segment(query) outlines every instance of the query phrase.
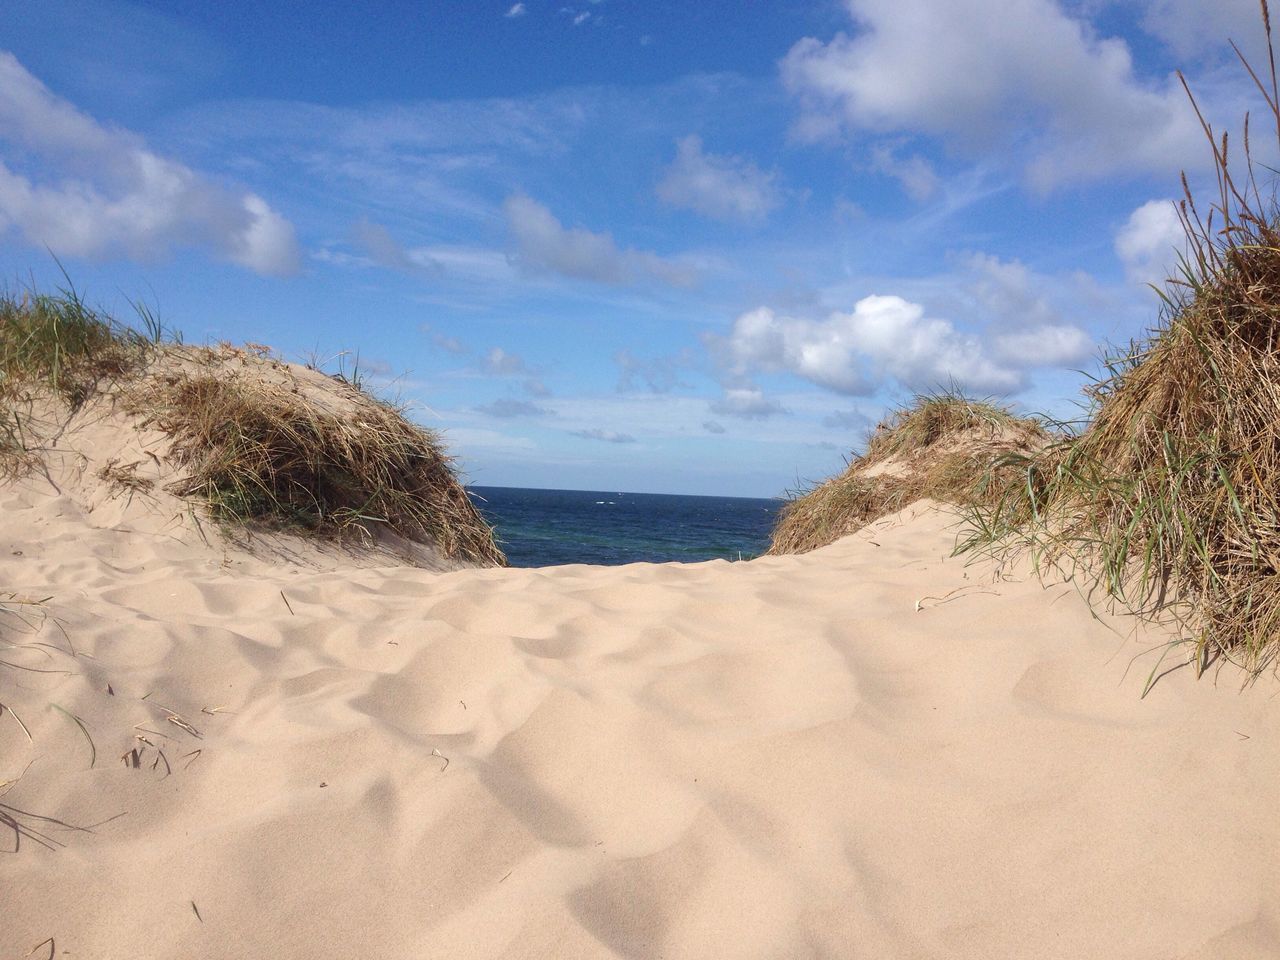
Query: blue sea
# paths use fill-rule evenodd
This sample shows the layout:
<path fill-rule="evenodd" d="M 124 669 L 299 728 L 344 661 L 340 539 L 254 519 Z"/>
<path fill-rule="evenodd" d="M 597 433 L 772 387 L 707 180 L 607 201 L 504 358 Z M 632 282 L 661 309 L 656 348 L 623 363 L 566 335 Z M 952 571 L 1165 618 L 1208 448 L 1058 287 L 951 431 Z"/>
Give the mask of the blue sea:
<path fill-rule="evenodd" d="M 655 562 L 750 558 L 766 551 L 781 500 L 476 486 L 468 488 L 473 500 L 495 530 L 497 538 L 512 567 L 531 567 L 575 563 L 614 565 L 642 561 Z"/>

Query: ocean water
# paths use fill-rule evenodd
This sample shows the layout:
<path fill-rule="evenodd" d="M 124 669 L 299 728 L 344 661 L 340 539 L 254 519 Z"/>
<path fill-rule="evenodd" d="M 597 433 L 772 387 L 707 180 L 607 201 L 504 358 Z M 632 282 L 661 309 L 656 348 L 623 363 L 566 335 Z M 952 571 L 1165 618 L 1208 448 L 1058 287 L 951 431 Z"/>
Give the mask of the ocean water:
<path fill-rule="evenodd" d="M 576 563 L 615 565 L 641 561 L 655 562 L 750 558 L 765 551 L 781 500 L 515 488 L 478 486 L 469 488 L 473 500 L 496 531 L 496 536 L 512 567 L 529 567 Z"/>

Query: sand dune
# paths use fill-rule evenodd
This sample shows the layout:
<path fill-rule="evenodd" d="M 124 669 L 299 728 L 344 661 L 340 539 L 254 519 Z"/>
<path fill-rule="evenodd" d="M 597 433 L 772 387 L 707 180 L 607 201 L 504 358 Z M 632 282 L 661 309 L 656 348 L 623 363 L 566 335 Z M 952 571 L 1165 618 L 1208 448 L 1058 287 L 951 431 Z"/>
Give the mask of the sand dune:
<path fill-rule="evenodd" d="M 69 957 L 531 957 L 717 958 L 812 957 L 1272 957 L 1280 955 L 1280 825 L 1272 803 L 1280 791 L 1280 698 L 1270 677 L 1240 693 L 1237 674 L 1199 680 L 1177 669 L 1139 698 L 1152 659 L 1126 671 L 1131 656 L 1164 638 L 1126 636 L 1127 621 L 1096 621 L 1070 585 L 1050 588 L 947 558 L 953 536 L 946 515 L 921 507 L 811 554 L 738 563 L 450 571 L 287 564 L 219 554 L 190 536 L 92 525 L 70 499 L 7 491 L 0 498 L 0 583 L 24 595 L 53 597 L 38 634 L 4 621 L 5 660 L 51 673 L 0 667 L 0 690 L 30 729 L 32 744 L 9 714 L 0 719 L 0 782 L 24 774 L 0 799 L 9 815 L 66 845 L 48 850 L 29 837 L 0 860 L 0 957 L 20 957 L 49 937 Z M 74 833 L 14 811 L 51 817 L 94 830 Z M 119 757 L 142 747 L 137 769 Z"/>

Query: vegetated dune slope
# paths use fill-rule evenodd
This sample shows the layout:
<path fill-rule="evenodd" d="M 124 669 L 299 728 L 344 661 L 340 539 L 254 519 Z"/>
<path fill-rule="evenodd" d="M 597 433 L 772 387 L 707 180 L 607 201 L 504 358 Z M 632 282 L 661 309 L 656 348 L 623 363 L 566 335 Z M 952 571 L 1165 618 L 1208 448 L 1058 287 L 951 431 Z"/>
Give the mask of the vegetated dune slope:
<path fill-rule="evenodd" d="M 189 530 L 180 536 L 92 527 L 66 499 L 0 489 L 0 584 L 45 605 L 0 612 L 3 700 L 29 728 L 31 741 L 7 710 L 0 724 L 1 841 L 21 848 L 0 858 L 0 957 L 39 955 L 148 958 L 546 957 L 701 958 L 817 957 L 1258 958 L 1280 955 L 1279 699 L 1270 676 L 1243 691 L 1234 672 L 1199 680 L 1177 668 L 1139 698 L 1154 657 L 1128 662 L 1164 635 L 1125 636 L 1130 620 L 1095 620 L 1075 590 L 952 560 L 948 515 L 921 505 L 812 553 L 737 563 L 425 571 L 404 567 L 318 569 L 239 556 L 229 566 Z"/>

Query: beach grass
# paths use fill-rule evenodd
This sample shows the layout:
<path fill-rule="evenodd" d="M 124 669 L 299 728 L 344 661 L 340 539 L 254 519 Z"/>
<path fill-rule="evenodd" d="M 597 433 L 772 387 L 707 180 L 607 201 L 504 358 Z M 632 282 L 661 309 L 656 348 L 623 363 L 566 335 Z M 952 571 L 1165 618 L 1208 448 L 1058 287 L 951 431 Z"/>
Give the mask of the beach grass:
<path fill-rule="evenodd" d="M 409 421 L 398 408 L 375 399 L 345 379 L 331 383 L 343 402 L 336 407 L 320 402 L 288 377 L 262 378 L 199 371 L 146 381 L 130 400 L 148 424 L 173 437 L 173 456 L 187 475 L 174 492 L 203 500 L 217 519 L 233 524 L 270 523 L 281 528 L 340 534 L 357 530 L 372 535 L 381 527 L 409 540 L 435 543 L 448 556 L 491 565 L 505 562 L 488 527 L 458 481 L 437 433 Z"/>
<path fill-rule="evenodd" d="M 53 295 L 27 291 L 0 295 L 0 400 L 12 400 L 19 391 L 40 383 L 56 393 L 74 408 L 79 406 L 100 380 L 121 376 L 140 365 L 155 340 L 92 309 L 70 285 Z"/>
<path fill-rule="evenodd" d="M 31 437 L 31 403 L 53 399 L 71 416 L 100 391 L 123 403 L 139 429 L 157 428 L 169 434 L 168 459 L 182 474 L 169 490 L 203 504 L 218 521 L 237 528 L 262 527 L 335 537 L 357 534 L 367 541 L 385 530 L 408 541 L 431 543 L 447 558 L 485 564 L 505 563 L 489 528 L 459 482 L 438 434 L 409 420 L 403 409 L 374 397 L 346 377 L 314 376 L 326 389 L 308 389 L 287 365 L 258 348 L 185 347 L 176 335 L 168 335 L 151 312 L 137 307 L 140 328 L 122 324 L 91 306 L 70 285 L 52 295 L 29 291 L 0 295 L 0 478 L 21 475 L 41 463 L 40 443 Z M 134 482 L 108 463 L 102 480 L 117 486 Z"/>
<path fill-rule="evenodd" d="M 1273 185 L 1261 186 L 1259 178 L 1274 172 L 1254 160 L 1248 116 L 1239 147 L 1201 118 L 1217 172 L 1217 192 L 1206 206 L 1198 203 L 1183 176 L 1184 196 L 1179 205 L 1187 251 L 1161 293 L 1163 308 L 1150 334 L 1105 361 L 1104 375 L 1087 390 L 1092 413 L 1083 431 L 1035 453 L 1006 457 L 1001 466 L 1019 476 L 996 499 L 973 502 L 960 551 L 998 553 L 1029 547 L 1036 561 L 1078 578 L 1091 596 L 1149 619 L 1172 622 L 1191 646 L 1191 657 L 1200 669 L 1221 655 L 1257 671 L 1276 661 L 1280 648 L 1280 319 L 1280 210 Z M 1280 103 L 1273 51 L 1262 75 L 1240 57 L 1266 102 L 1276 141 L 1280 143 Z M 1261 4 L 1269 52 L 1272 48 L 1269 11 Z"/>
<path fill-rule="evenodd" d="M 1013 450 L 1028 451 L 1049 442 L 1050 437 L 1037 419 L 1020 417 L 994 401 L 969 398 L 953 387 L 915 396 L 911 403 L 891 413 L 871 434 L 864 453 L 851 459 L 845 472 L 797 494 L 783 507 L 773 533 L 769 554 L 804 553 L 827 544 L 883 516 L 926 498 L 950 504 L 965 504 L 998 496 L 1009 471 L 996 465 L 1001 455 Z"/>

